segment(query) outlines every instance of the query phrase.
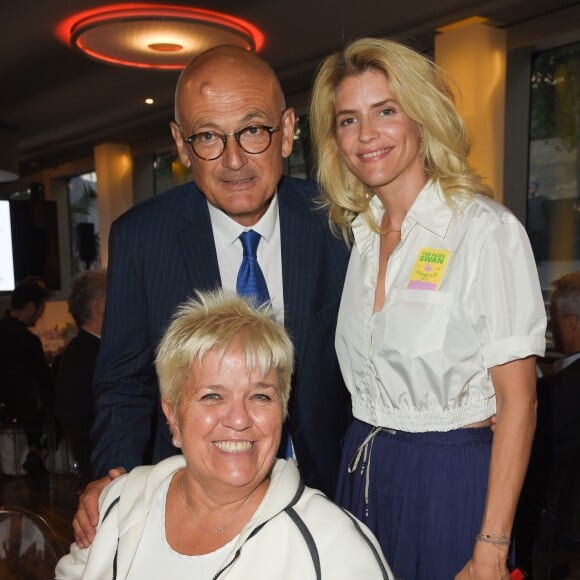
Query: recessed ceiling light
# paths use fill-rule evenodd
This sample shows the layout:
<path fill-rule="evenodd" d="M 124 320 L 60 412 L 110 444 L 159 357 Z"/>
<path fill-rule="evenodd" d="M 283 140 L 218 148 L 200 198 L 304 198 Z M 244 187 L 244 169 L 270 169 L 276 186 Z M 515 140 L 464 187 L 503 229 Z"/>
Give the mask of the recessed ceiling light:
<path fill-rule="evenodd" d="M 162 52 L 177 52 L 183 50 L 183 46 L 179 44 L 166 42 L 164 43 L 158 42 L 147 45 L 152 50 Z"/>
<path fill-rule="evenodd" d="M 155 103 L 153 102 L 155 102 L 153 98 L 146 98 L 144 103 L 150 105 Z"/>
<path fill-rule="evenodd" d="M 114 64 L 140 68 L 181 69 L 196 55 L 212 47 L 225 44 L 235 45 L 257 52 L 263 47 L 264 36 L 260 30 L 250 23 L 234 16 L 209 10 L 183 6 L 147 4 L 114 4 L 77 13 L 60 23 L 57 29 L 57 36 L 65 43 L 84 52 L 92 58 Z"/>

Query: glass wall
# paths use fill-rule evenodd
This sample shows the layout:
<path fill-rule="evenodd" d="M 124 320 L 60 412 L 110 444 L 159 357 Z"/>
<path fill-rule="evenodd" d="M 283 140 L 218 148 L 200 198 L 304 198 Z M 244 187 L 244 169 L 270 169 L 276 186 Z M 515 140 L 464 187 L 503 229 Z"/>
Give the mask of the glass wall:
<path fill-rule="evenodd" d="M 86 270 L 94 270 L 101 268 L 100 255 L 99 222 L 99 216 L 97 202 L 97 192 L 96 188 L 97 178 L 95 171 L 70 178 L 68 182 L 68 198 L 71 241 L 71 272 L 72 276 Z"/>
<path fill-rule="evenodd" d="M 527 215 L 527 227 L 535 257 L 545 298 L 549 299 L 551 282 L 566 273 L 580 270 L 580 43 L 574 43 L 539 52 L 534 55 L 531 77 L 530 130 Z"/>
<path fill-rule="evenodd" d="M 155 156 L 153 163 L 154 175 L 154 194 L 156 195 L 177 186 L 192 180 L 191 171 L 182 165 L 178 157 L 176 152 L 172 151 Z"/>
<path fill-rule="evenodd" d="M 308 120 L 308 116 L 305 114 L 296 119 L 293 150 L 291 155 L 288 160 L 286 174 L 305 179 L 312 179 L 312 157 L 311 150 L 310 129 Z"/>

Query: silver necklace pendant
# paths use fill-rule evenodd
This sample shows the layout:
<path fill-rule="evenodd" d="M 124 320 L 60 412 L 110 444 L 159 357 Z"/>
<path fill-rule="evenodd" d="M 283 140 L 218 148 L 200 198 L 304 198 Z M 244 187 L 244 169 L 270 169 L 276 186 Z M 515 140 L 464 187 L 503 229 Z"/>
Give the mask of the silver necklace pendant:
<path fill-rule="evenodd" d="M 192 517 L 193 524 L 200 529 L 209 533 L 224 534 L 226 525 L 232 524 L 239 516 L 242 510 L 259 487 L 256 487 L 247 497 L 240 506 L 224 524 L 216 528 L 214 528 L 215 532 L 211 529 L 205 528 L 198 523 L 191 513 L 191 508 L 187 499 L 184 486 L 185 481 L 185 477 L 181 476 L 180 486 L 181 494 L 184 504 Z"/>

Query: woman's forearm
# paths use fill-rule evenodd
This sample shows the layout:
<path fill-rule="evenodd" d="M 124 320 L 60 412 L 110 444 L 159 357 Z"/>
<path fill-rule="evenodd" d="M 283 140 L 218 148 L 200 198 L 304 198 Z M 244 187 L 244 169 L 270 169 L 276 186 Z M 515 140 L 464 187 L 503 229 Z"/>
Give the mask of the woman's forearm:
<path fill-rule="evenodd" d="M 508 578 L 506 564 L 509 548 L 509 542 L 517 503 L 527 468 L 536 423 L 535 356 L 491 368 L 490 372 L 495 388 L 497 404 L 497 418 L 492 447 L 487 496 L 481 527 L 481 536 L 474 538 L 474 550 L 472 558 L 457 578 Z"/>
<path fill-rule="evenodd" d="M 518 499 L 526 472 L 536 423 L 535 356 L 525 359 L 511 362 L 504 365 L 492 368 L 490 372 L 496 392 L 497 406 L 497 422 L 493 440 L 486 506 L 482 522 L 482 531 L 504 535 L 510 535 Z"/>

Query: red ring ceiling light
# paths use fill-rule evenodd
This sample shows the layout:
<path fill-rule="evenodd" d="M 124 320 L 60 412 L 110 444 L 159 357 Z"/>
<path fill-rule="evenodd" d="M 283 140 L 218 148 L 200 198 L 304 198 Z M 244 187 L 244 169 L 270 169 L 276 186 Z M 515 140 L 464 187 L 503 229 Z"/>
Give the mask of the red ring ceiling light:
<path fill-rule="evenodd" d="M 264 35 L 257 27 L 239 18 L 225 14 L 198 8 L 169 5 L 143 4 L 116 4 L 84 11 L 67 18 L 59 24 L 56 33 L 63 42 L 84 52 L 95 59 L 122 66 L 173 70 L 182 68 L 197 54 L 214 46 L 232 44 L 257 52 L 261 49 L 264 43 Z"/>

